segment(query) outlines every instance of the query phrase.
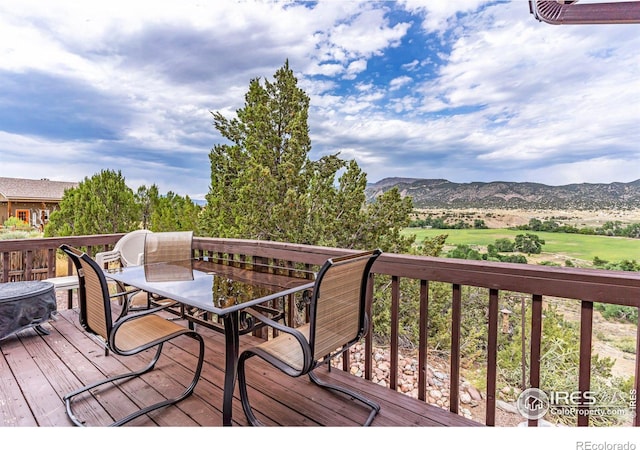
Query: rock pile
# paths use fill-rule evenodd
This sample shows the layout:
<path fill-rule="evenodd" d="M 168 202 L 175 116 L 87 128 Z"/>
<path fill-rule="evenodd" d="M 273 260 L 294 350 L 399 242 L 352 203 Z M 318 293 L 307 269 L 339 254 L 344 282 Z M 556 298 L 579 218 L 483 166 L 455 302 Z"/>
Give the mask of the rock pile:
<path fill-rule="evenodd" d="M 427 403 L 439 406 L 445 409 L 449 409 L 450 387 L 448 363 L 435 358 L 431 358 L 427 365 L 427 385 L 426 389 Z M 398 391 L 418 399 L 418 361 L 415 357 L 399 355 L 398 360 L 399 371 L 398 376 Z M 484 402 L 484 395 L 466 380 L 461 378 L 459 395 L 460 403 L 460 414 L 467 418 L 480 421 L 484 419 L 472 416 L 471 409 Z M 381 348 L 375 348 L 373 358 L 372 381 L 384 387 L 389 387 L 390 371 L 390 356 L 388 350 Z M 350 371 L 352 375 L 363 377 L 365 368 L 364 349 L 360 343 L 351 348 L 351 366 Z M 342 362 L 340 357 L 333 362 L 334 367 L 341 367 Z"/>

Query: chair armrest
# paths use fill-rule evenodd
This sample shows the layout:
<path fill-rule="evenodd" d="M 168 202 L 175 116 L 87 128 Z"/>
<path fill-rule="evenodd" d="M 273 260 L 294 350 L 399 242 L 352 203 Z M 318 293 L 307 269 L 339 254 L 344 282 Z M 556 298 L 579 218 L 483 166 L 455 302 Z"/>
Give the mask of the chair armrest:
<path fill-rule="evenodd" d="M 291 327 L 282 324 L 274 320 L 252 308 L 248 308 L 242 311 L 259 320 L 263 323 L 285 333 L 291 334 L 295 334 L 294 332 L 301 335 L 306 343 L 306 338 L 298 331 Z"/>
<path fill-rule="evenodd" d="M 129 294 L 132 292 L 126 291 L 122 291 L 124 292 L 119 292 L 112 294 L 109 295 L 110 300 L 111 299 L 121 297 Z"/>
<path fill-rule="evenodd" d="M 298 341 L 303 353 L 303 367 L 301 374 L 305 373 L 311 369 L 313 362 L 313 354 L 312 356 L 310 345 L 303 333 L 296 329 L 279 323 L 271 319 L 252 308 L 246 308 L 244 311 L 267 325 L 282 332 L 290 335 Z"/>
<path fill-rule="evenodd" d="M 108 251 L 96 253 L 95 258 L 96 263 L 102 268 L 107 264 L 111 262 L 118 261 L 120 260 L 120 250 L 112 250 Z"/>
<path fill-rule="evenodd" d="M 134 288 L 130 289 L 125 289 L 119 292 L 114 293 L 109 295 L 109 298 L 112 299 L 120 297 L 129 296 L 127 295 L 135 294 L 141 291 L 141 289 L 137 288 Z"/>

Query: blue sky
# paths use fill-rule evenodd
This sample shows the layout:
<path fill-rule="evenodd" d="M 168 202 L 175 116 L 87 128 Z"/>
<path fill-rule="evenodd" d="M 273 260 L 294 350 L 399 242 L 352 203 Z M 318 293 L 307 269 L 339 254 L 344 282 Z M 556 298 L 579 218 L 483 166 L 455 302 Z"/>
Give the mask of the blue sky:
<path fill-rule="evenodd" d="M 0 176 L 79 181 L 104 169 L 120 170 L 131 188 L 156 183 L 162 193 L 170 191 L 202 200 L 210 182 L 209 150 L 217 143 L 227 143 L 212 126 L 212 110 L 231 118 L 242 105 L 251 78 L 270 78 L 288 60 L 301 88 L 311 97 L 309 120 L 313 159 L 336 152 L 359 163 L 371 183 L 386 177 L 442 178 L 457 182 L 488 181 L 528 181 L 550 184 L 630 182 L 640 178 L 640 25 L 553 26 L 536 21 L 530 13 L 527 1 L 435 0 L 286 2 L 282 1 L 146 1 L 3 0 L 0 6 Z"/>

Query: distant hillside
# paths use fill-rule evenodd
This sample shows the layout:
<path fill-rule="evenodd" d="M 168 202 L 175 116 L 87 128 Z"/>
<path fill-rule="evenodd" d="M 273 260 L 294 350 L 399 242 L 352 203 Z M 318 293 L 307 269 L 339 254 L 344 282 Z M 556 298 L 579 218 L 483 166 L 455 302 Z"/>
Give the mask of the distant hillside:
<path fill-rule="evenodd" d="M 475 207 L 510 209 L 577 209 L 581 210 L 602 209 L 631 209 L 640 208 L 640 179 L 629 183 L 591 184 L 587 183 L 552 186 L 537 183 L 521 182 L 487 182 L 455 183 L 442 179 L 387 178 L 368 185 L 366 191 L 367 199 L 371 200 L 382 193 L 394 187 L 398 188 L 403 196 L 411 196 L 415 208 L 462 208 Z"/>

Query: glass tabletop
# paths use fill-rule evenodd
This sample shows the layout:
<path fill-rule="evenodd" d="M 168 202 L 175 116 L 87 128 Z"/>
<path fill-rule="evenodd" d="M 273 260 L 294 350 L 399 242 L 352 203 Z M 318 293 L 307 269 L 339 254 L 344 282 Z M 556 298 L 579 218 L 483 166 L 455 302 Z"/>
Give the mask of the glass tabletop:
<path fill-rule="evenodd" d="M 167 297 L 202 310 L 222 315 L 313 287 L 314 272 L 289 268 L 281 268 L 254 264 L 247 267 L 236 267 L 200 259 L 194 260 L 165 262 L 105 270 L 105 276 L 125 284 Z"/>

